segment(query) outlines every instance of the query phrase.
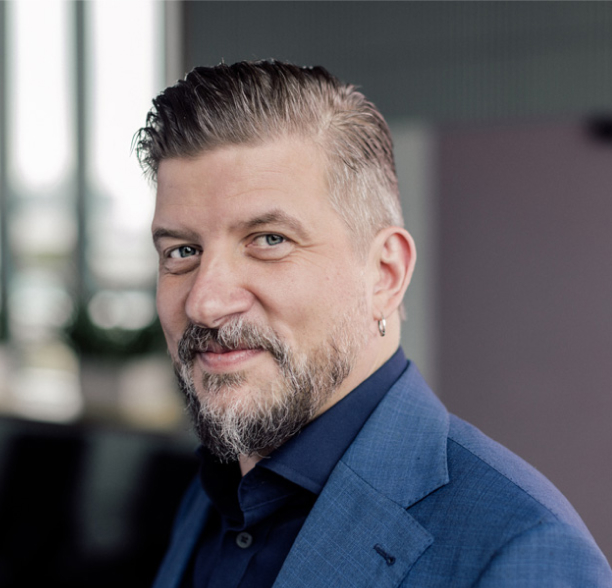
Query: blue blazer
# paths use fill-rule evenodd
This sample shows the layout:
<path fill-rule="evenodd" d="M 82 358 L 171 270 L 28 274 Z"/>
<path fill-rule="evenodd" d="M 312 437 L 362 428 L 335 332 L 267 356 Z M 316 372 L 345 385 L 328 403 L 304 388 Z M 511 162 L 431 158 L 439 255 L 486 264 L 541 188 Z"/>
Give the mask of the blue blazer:
<path fill-rule="evenodd" d="M 448 413 L 412 364 L 375 410 L 334 470 L 300 532 L 274 584 L 274 588 L 393 588 L 397 587 L 562 588 L 612 587 L 612 570 L 576 512 L 550 482 L 528 464 L 468 424 Z M 197 481 L 188 490 L 176 520 L 171 543 L 153 588 L 178 588 L 211 506 Z"/>

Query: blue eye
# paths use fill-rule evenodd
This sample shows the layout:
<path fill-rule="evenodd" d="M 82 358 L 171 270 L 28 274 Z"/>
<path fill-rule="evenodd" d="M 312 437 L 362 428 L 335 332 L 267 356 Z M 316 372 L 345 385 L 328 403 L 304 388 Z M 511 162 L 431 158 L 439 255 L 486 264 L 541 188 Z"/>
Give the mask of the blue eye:
<path fill-rule="evenodd" d="M 248 244 L 248 251 L 254 258 L 269 261 L 275 261 L 283 259 L 289 255 L 294 250 L 294 244 L 290 238 L 274 233 L 261 233 L 258 235 L 254 236 Z"/>
<path fill-rule="evenodd" d="M 284 237 L 274 234 L 267 234 L 269 235 L 265 235 L 266 244 L 270 246 L 273 246 L 281 244 L 284 240 Z"/>
<path fill-rule="evenodd" d="M 191 246 L 182 246 L 176 248 L 171 251 L 169 257 L 174 258 L 185 258 L 190 257 L 197 254 L 197 250 Z"/>

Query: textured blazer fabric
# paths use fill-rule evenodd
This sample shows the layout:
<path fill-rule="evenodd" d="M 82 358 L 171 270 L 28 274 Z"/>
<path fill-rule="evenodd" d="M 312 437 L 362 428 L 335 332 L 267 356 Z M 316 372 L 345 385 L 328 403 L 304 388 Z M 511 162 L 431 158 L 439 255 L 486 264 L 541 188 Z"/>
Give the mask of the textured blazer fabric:
<path fill-rule="evenodd" d="M 274 588 L 394 588 L 398 587 L 561 588 L 612 587 L 612 570 L 583 523 L 569 503 L 547 479 L 521 459 L 457 417 L 450 415 L 426 384 L 412 363 L 379 405 L 337 465 L 302 528 L 274 584 Z M 153 588 L 178 588 L 211 506 L 196 480 L 187 492 L 176 521 L 171 543 Z"/>

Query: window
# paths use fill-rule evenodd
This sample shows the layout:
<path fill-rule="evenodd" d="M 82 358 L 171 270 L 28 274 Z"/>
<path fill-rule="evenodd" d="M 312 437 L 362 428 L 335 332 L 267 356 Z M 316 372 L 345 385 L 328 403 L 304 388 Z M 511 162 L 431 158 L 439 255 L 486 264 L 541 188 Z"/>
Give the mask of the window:
<path fill-rule="evenodd" d="M 177 405 L 166 361 L 154 353 L 164 348 L 155 316 L 154 295 L 156 263 L 149 232 L 154 199 L 131 151 L 132 135 L 144 122 L 152 97 L 166 85 L 164 65 L 168 53 L 166 15 L 176 5 L 152 0 L 67 2 L 63 0 L 29 0 L 0 3 L 1 54 L 6 56 L 0 70 L 0 287 L 0 411 L 25 417 L 66 422 L 81 418 L 119 418 L 147 426 L 171 426 L 182 412 Z"/>

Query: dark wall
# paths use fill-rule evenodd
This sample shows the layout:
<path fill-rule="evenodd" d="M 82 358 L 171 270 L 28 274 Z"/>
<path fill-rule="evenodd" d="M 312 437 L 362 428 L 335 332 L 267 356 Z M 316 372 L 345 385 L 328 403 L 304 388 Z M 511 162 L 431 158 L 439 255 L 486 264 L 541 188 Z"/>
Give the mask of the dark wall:
<path fill-rule="evenodd" d="M 368 2 L 337 1 L 309 2 L 202 2 L 186 1 L 185 6 L 185 66 L 213 65 L 223 60 L 229 63 L 242 59 L 264 59 L 272 57 L 308 65 L 322 64 L 341 78 L 361 86 L 387 117 L 414 117 L 428 121 L 501 118 L 583 112 L 609 108 L 612 103 L 612 5 L 606 2 Z"/>
<path fill-rule="evenodd" d="M 0 588 L 29 588 L 42 585 L 52 588 L 147 588 L 152 582 L 168 543 L 173 518 L 182 494 L 197 470 L 195 455 L 191 449 L 191 442 L 167 436 L 110 428 L 48 424 L 2 418 L 0 422 Z"/>

